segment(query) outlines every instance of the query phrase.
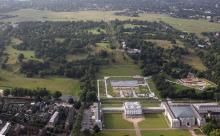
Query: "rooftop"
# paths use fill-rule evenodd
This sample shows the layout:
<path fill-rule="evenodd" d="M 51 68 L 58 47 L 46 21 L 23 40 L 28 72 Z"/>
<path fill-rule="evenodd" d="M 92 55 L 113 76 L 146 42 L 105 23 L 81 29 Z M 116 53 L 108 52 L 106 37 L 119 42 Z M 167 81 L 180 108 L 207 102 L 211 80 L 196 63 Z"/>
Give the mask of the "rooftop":
<path fill-rule="evenodd" d="M 176 118 L 189 118 L 187 117 L 191 118 L 189 117 L 194 117 L 194 114 L 191 108 L 192 107 L 185 105 L 187 106 L 181 105 L 176 105 L 174 106 L 175 105 L 171 106 L 170 107 L 173 113 Z"/>
<path fill-rule="evenodd" d="M 60 112 L 55 111 L 57 112 L 54 112 L 54 113 L 50 119 L 49 122 L 52 123 L 54 122 L 57 117 L 59 113 Z"/>
<path fill-rule="evenodd" d="M 112 86 L 115 87 L 137 87 L 138 85 L 138 81 L 136 80 L 128 80 L 124 81 L 112 80 L 111 83 Z"/>
<path fill-rule="evenodd" d="M 125 109 L 141 109 L 141 106 L 139 102 L 126 102 L 124 103 Z"/>

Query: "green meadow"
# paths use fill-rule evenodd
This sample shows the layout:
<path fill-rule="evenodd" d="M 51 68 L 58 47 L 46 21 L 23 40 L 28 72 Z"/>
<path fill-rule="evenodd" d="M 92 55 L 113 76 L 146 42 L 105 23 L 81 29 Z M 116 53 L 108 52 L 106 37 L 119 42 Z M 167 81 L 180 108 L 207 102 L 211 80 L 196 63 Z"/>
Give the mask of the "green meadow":
<path fill-rule="evenodd" d="M 214 23 L 212 23 L 206 20 L 200 20 L 186 19 L 174 18 L 167 15 L 161 14 L 157 14 L 147 13 L 139 14 L 139 17 L 118 16 L 114 14 L 117 11 L 94 11 L 96 10 L 90 11 L 66 12 L 56 12 L 44 10 L 25 9 L 19 10 L 7 13 L 5 14 L 13 15 L 17 17 L 6 19 L 0 20 L 3 22 L 13 22 L 34 21 L 75 21 L 84 20 L 101 21 L 101 20 L 105 21 L 116 20 L 114 19 L 124 20 L 133 19 L 151 21 L 163 21 L 177 29 L 187 32 L 191 32 L 199 34 L 202 32 L 209 31 L 216 31 L 220 30 L 220 24 Z M 130 27 L 132 26 L 127 26 Z"/>

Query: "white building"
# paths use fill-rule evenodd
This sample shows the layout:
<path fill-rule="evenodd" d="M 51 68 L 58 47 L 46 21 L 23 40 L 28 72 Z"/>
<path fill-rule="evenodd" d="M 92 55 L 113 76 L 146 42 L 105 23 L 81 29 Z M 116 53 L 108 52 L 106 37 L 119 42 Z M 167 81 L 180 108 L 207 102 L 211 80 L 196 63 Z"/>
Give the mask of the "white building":
<path fill-rule="evenodd" d="M 93 118 L 94 125 L 97 125 L 102 131 L 102 111 L 100 107 L 100 103 L 94 103 L 91 108 L 91 109 L 93 113 L 92 120 Z"/>
<path fill-rule="evenodd" d="M 195 109 L 197 110 L 202 117 L 207 118 L 205 117 L 213 118 L 219 120 L 220 120 L 220 105 L 217 103 L 202 103 L 198 104 L 194 104 Z"/>
<path fill-rule="evenodd" d="M 139 102 L 125 102 L 124 105 L 124 113 L 126 117 L 138 117 L 142 116 L 142 108 Z"/>
<path fill-rule="evenodd" d="M 11 123 L 9 122 L 7 122 L 3 127 L 0 132 L 0 136 L 5 136 L 10 127 L 11 127 Z"/>
<path fill-rule="evenodd" d="M 165 117 L 166 115 L 170 122 L 170 127 L 173 128 L 186 127 L 201 126 L 205 124 L 205 118 L 201 117 L 199 113 L 195 108 L 193 105 L 187 104 L 175 104 L 164 102 L 162 102 L 161 105 L 165 110 Z"/>
<path fill-rule="evenodd" d="M 55 112 L 54 113 L 51 117 L 48 124 L 49 127 L 54 127 L 54 126 L 58 120 L 59 111 L 58 113 L 57 111 Z"/>

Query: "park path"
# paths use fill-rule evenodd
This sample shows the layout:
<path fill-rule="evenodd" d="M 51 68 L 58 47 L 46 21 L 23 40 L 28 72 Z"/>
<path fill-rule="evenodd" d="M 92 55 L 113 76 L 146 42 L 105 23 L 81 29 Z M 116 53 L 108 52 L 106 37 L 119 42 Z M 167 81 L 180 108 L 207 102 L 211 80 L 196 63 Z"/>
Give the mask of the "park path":
<path fill-rule="evenodd" d="M 138 125 L 138 123 L 144 120 L 144 118 L 126 118 L 124 114 L 124 119 L 128 121 L 133 123 L 134 128 L 136 135 L 137 136 L 142 136 L 141 133 L 141 131 Z"/>
<path fill-rule="evenodd" d="M 189 133 L 190 132 L 192 136 L 197 136 L 193 130 L 194 129 L 189 129 Z"/>

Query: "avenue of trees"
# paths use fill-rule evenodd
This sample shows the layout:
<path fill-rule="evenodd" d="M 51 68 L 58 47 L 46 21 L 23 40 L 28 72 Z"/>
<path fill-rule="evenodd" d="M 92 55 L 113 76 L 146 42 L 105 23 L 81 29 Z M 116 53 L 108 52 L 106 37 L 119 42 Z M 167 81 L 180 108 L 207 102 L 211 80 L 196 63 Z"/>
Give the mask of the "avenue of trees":
<path fill-rule="evenodd" d="M 45 99 L 43 98 L 49 99 L 53 97 L 53 98 L 57 99 L 62 96 L 62 93 L 58 91 L 56 91 L 53 93 L 52 93 L 48 90 L 45 88 L 30 89 L 24 88 L 12 88 L 10 89 L 6 89 L 3 91 L 3 95 L 6 96 L 22 97 L 28 97 L 33 98 L 37 100 L 40 100 L 41 98 Z"/>

